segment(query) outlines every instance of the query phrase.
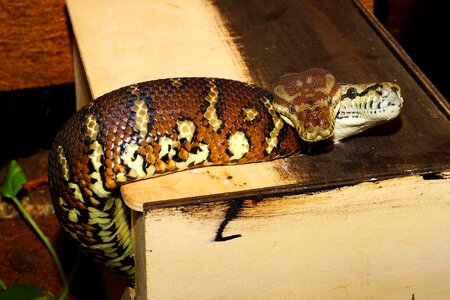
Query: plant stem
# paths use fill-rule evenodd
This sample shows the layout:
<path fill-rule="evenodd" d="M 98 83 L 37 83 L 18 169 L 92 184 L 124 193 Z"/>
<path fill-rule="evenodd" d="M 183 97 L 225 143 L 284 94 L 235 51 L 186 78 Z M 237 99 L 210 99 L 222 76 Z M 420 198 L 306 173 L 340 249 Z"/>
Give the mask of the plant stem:
<path fill-rule="evenodd" d="M 64 299 L 67 295 L 68 291 L 68 282 L 57 254 L 50 242 L 48 238 L 41 230 L 29 214 L 25 209 L 19 200 L 15 195 L 11 197 L 19 210 L 22 214 L 25 219 L 35 231 L 46 247 L 55 263 L 57 269 L 63 286 L 63 293 L 65 293 L 64 297 L 61 298 L 62 294 L 59 299 Z"/>
<path fill-rule="evenodd" d="M 0 279 L 0 289 L 2 290 L 6 290 L 7 288 L 7 287 L 4 282 Z"/>

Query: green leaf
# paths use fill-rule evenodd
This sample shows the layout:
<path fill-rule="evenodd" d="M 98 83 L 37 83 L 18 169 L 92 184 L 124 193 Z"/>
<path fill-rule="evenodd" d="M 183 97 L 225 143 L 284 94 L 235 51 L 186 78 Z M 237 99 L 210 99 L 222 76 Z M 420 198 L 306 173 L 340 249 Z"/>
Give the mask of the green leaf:
<path fill-rule="evenodd" d="M 43 289 L 37 287 L 26 285 L 15 285 L 1 292 L 0 293 L 0 300 L 11 300 L 15 299 L 28 300 L 56 300 L 56 298 L 49 292 Z"/>
<path fill-rule="evenodd" d="M 26 177 L 25 174 L 20 166 L 17 162 L 18 161 L 13 160 L 10 165 L 2 190 L 2 195 L 9 198 L 16 196 L 17 194 L 21 189 L 23 185 L 26 181 Z"/>

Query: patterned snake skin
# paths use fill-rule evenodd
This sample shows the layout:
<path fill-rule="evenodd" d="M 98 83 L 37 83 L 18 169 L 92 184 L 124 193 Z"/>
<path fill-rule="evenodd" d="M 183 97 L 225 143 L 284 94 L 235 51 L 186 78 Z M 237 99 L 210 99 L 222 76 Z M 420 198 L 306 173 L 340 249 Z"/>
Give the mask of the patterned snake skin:
<path fill-rule="evenodd" d="M 273 94 L 261 88 L 240 82 L 230 80 L 209 78 L 183 78 L 156 80 L 128 86 L 106 94 L 76 113 L 62 129 L 56 138 L 49 155 L 49 178 L 53 204 L 60 223 L 87 255 L 111 270 L 133 279 L 134 275 L 134 263 L 129 221 L 129 212 L 124 206 L 118 188 L 127 182 L 185 169 L 209 165 L 238 164 L 264 161 L 287 156 L 300 150 L 300 141 L 298 137 L 310 142 L 328 138 L 334 134 L 334 128 L 340 128 L 335 134 L 341 139 L 397 116 L 402 105 L 399 86 L 389 83 L 339 86 L 331 74 L 321 69 L 312 69 L 304 73 L 284 75 L 274 86 Z M 353 123 L 352 119 L 360 123 L 354 130 L 346 131 Z M 351 125 L 342 129 L 339 123 Z"/>

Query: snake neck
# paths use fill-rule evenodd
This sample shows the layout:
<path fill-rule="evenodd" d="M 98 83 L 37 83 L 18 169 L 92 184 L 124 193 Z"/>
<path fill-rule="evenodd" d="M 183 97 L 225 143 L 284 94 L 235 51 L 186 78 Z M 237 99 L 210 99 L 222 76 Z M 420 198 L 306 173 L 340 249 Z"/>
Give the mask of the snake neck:
<path fill-rule="evenodd" d="M 388 82 L 381 83 L 359 84 L 342 84 L 341 87 L 342 94 L 340 103 L 338 105 L 338 110 L 335 123 L 335 132 L 333 138 L 334 141 L 338 141 L 362 132 L 370 128 L 386 122 L 393 119 L 398 116 L 403 105 L 403 99 L 400 92 L 400 88 L 397 84 Z"/>

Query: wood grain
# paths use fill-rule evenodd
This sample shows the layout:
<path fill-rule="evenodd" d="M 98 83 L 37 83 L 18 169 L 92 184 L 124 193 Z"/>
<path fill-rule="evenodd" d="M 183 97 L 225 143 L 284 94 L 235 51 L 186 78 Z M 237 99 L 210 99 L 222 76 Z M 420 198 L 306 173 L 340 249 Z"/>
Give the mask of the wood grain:
<path fill-rule="evenodd" d="M 192 202 L 197 202 L 200 197 L 206 201 L 215 198 L 224 199 L 233 195 L 229 193 L 240 192 L 246 192 L 251 194 L 255 194 L 265 188 L 285 185 L 300 184 L 302 178 L 295 176 L 295 173 L 290 172 L 290 164 L 288 159 L 281 159 L 276 161 L 241 165 L 198 168 L 159 177 L 146 181 L 140 181 L 126 185 L 121 188 L 121 192 L 124 200 L 127 205 L 134 210 L 139 211 L 143 211 L 143 205 L 165 205 L 166 202 L 171 202 L 171 207 L 173 201 Z"/>
<path fill-rule="evenodd" d="M 129 1 L 125 9 L 123 1 L 117 0 L 112 1 L 102 0 L 68 0 L 67 4 L 90 90 L 94 99 L 114 89 L 137 82 L 161 78 L 199 76 L 220 77 L 245 81 L 252 81 L 237 49 L 220 18 L 215 7 L 208 1 L 197 0 L 191 1 Z"/>
<path fill-rule="evenodd" d="M 258 202 L 243 200 L 235 218 L 229 221 L 223 230 L 224 241 L 213 241 L 232 207 L 226 202 L 207 203 L 160 209 L 150 209 L 145 211 L 145 258 L 147 285 L 146 293 L 156 299 L 300 299 L 411 299 L 412 293 L 425 299 L 445 299 L 450 293 L 448 261 L 450 261 L 450 217 L 449 179 L 424 180 L 419 176 L 395 179 L 374 183 L 366 183 L 327 192 L 268 199 Z"/>

